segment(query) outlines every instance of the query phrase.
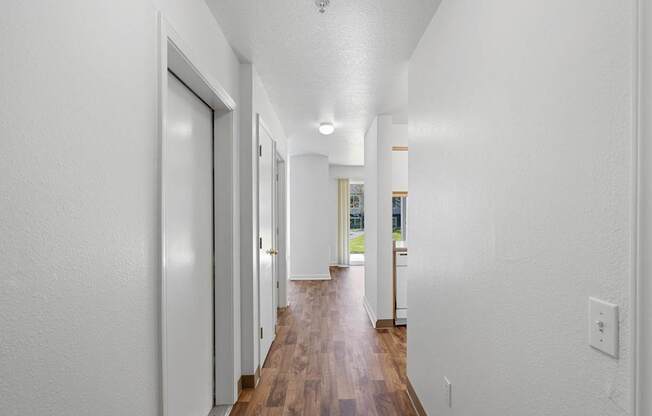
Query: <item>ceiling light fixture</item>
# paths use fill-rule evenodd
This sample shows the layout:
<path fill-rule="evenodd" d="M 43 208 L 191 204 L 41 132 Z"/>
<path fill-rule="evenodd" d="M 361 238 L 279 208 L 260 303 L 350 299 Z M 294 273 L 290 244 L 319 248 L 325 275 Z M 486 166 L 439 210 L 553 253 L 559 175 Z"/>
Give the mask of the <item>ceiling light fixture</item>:
<path fill-rule="evenodd" d="M 324 122 L 325 123 L 321 123 L 319 127 L 319 132 L 323 135 L 329 135 L 333 133 L 335 129 L 332 123 L 328 123 Z"/>
<path fill-rule="evenodd" d="M 330 0 L 315 0 L 315 3 L 320 13 L 325 13 L 326 9 L 326 7 L 330 4 Z"/>

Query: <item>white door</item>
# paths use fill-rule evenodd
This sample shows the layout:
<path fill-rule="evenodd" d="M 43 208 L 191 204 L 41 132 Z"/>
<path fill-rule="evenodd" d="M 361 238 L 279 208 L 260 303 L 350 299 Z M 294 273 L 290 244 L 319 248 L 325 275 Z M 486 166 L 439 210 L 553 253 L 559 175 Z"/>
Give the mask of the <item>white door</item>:
<path fill-rule="evenodd" d="M 261 331 L 260 344 L 260 365 L 262 366 L 275 336 L 275 320 L 276 312 L 274 308 L 274 298 L 275 241 L 273 232 L 274 226 L 274 169 L 275 159 L 273 141 L 268 132 L 259 123 L 259 231 L 260 235 L 259 250 L 260 269 L 259 274 L 259 315 Z"/>
<path fill-rule="evenodd" d="M 165 397 L 168 416 L 207 416 L 213 406 L 213 207 L 212 110 L 172 75 L 168 73 L 168 111 L 166 123 L 165 150 L 163 165 L 164 188 L 163 192 L 165 295 L 165 350 L 166 382 Z"/>

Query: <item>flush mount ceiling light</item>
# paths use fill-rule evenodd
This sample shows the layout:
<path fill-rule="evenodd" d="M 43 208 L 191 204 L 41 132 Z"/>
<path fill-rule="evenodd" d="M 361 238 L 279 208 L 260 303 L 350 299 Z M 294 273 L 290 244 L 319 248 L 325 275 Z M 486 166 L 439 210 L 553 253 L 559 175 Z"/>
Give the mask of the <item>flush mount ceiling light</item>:
<path fill-rule="evenodd" d="M 335 129 L 332 123 L 328 123 L 324 122 L 325 123 L 321 123 L 319 127 L 319 132 L 323 135 L 329 135 L 333 133 Z"/>
<path fill-rule="evenodd" d="M 315 0 L 315 3 L 320 13 L 325 13 L 326 9 L 330 2 L 330 0 Z"/>

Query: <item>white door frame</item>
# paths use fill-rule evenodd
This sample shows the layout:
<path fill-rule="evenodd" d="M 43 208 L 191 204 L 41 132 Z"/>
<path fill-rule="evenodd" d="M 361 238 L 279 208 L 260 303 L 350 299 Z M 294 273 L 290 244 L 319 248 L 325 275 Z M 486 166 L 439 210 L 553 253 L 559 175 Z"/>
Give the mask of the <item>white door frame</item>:
<path fill-rule="evenodd" d="M 287 295 L 287 200 L 287 191 L 286 162 L 280 154 L 276 151 L 277 180 L 276 193 L 277 201 L 276 206 L 277 210 L 276 215 L 278 231 L 277 238 L 277 247 L 279 254 L 277 257 L 277 279 L 279 284 L 277 294 L 277 304 L 278 308 L 284 308 L 288 306 Z"/>
<path fill-rule="evenodd" d="M 166 257 L 163 195 L 166 179 L 162 168 L 166 159 L 165 141 L 167 113 L 167 76 L 169 69 L 214 110 L 214 217 L 214 265 L 215 327 L 214 331 L 215 359 L 215 405 L 232 405 L 237 399 L 239 374 L 236 373 L 236 338 L 237 316 L 235 308 L 235 285 L 238 278 L 238 249 L 233 243 L 234 236 L 238 234 L 239 214 L 237 208 L 238 193 L 234 183 L 236 177 L 237 143 L 236 130 L 234 125 L 236 104 L 223 87 L 208 75 L 199 64 L 196 56 L 161 13 L 159 13 L 158 64 L 158 134 L 160 142 L 159 166 L 160 188 L 159 204 L 161 229 L 160 233 L 161 313 L 161 374 L 162 378 L 161 393 L 163 415 L 167 415 L 167 388 L 168 384 L 166 334 Z"/>
<path fill-rule="evenodd" d="M 272 303 L 273 307 L 274 315 L 273 319 L 274 323 L 274 332 L 276 333 L 278 303 L 279 282 L 278 276 L 279 268 L 279 221 L 278 223 L 279 215 L 278 206 L 279 200 L 279 185 L 278 181 L 279 177 L 278 166 L 278 154 L 276 146 L 274 142 L 273 149 L 273 158 L 272 165 L 273 169 L 272 176 L 272 239 L 273 243 L 272 246 L 276 253 L 273 259 L 273 274 L 272 278 L 273 282 L 273 299 Z"/>
<path fill-rule="evenodd" d="M 634 361 L 635 379 L 635 415 L 646 416 L 652 414 L 652 352 L 652 146 L 652 26 L 652 6 L 648 0 L 633 0 L 637 20 L 635 26 L 635 38 L 637 46 L 635 72 L 635 119 L 637 123 L 635 147 L 635 178 L 637 186 L 636 203 L 636 227 L 637 237 L 634 242 L 636 266 L 635 280 L 632 285 L 634 297 L 633 301 L 635 308 L 633 328 L 636 336 L 636 356 Z"/>

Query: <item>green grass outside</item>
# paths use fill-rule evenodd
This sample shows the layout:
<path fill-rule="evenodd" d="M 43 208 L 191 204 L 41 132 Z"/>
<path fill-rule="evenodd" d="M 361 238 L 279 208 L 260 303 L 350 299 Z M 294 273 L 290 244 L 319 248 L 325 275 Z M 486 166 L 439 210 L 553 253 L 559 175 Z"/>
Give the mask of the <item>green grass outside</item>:
<path fill-rule="evenodd" d="M 363 254 L 365 251 L 365 236 L 366 235 L 362 234 L 350 240 L 349 245 L 351 255 L 352 254 Z M 401 234 L 400 231 L 393 231 L 393 239 L 398 242 L 401 238 Z"/>
<path fill-rule="evenodd" d="M 349 243 L 350 253 L 353 254 L 361 254 L 365 252 L 365 236 L 366 235 L 362 234 L 350 240 Z"/>

